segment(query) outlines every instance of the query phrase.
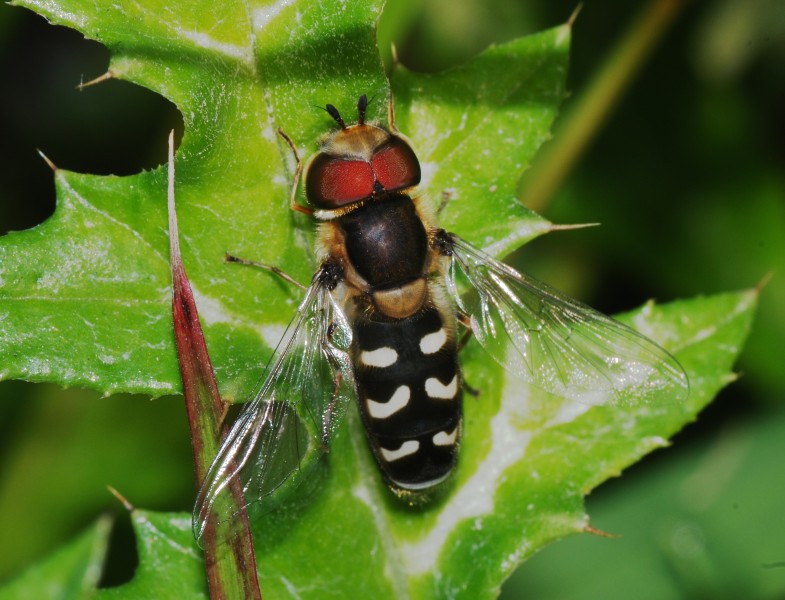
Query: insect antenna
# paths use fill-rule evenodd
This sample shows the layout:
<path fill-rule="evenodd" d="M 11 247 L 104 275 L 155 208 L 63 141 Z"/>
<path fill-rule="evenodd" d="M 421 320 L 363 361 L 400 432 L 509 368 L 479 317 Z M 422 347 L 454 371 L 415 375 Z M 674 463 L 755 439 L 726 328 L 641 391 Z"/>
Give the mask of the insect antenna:
<path fill-rule="evenodd" d="M 366 111 L 368 104 L 367 95 L 363 94 L 359 97 L 357 106 L 358 114 L 358 124 L 362 125 L 364 124 Z"/>
<path fill-rule="evenodd" d="M 346 129 L 346 125 L 339 112 L 336 107 L 331 104 L 326 104 L 326 110 L 335 121 L 339 124 L 342 129 Z"/>

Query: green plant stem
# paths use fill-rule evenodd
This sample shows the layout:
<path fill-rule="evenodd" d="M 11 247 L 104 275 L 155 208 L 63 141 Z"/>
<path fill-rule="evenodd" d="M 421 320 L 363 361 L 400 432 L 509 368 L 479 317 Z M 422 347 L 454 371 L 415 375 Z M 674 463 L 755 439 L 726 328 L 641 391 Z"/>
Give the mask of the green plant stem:
<path fill-rule="evenodd" d="M 191 435 L 197 482 L 197 486 L 201 488 L 213 458 L 217 455 L 222 437 L 223 406 L 208 351 L 199 320 L 195 301 L 181 260 L 174 197 L 173 131 L 169 138 L 169 212 L 170 258 L 172 274 L 172 309 L 176 344 Z M 236 523 L 222 525 L 209 522 L 203 535 L 206 574 L 211 598 L 217 600 L 240 598 L 261 600 L 252 538 L 239 480 L 235 477 L 229 484 L 227 493 L 221 495 L 218 501 L 230 504 L 229 514 L 236 514 Z"/>
<path fill-rule="evenodd" d="M 546 209 L 555 191 L 601 127 L 610 112 L 633 79 L 685 2 L 681 0 L 652 0 L 646 5 L 625 34 L 611 51 L 589 85 L 556 123 L 554 139 L 545 146 L 531 168 L 523 177 L 518 189 L 518 196 L 527 207 L 539 213 Z"/>

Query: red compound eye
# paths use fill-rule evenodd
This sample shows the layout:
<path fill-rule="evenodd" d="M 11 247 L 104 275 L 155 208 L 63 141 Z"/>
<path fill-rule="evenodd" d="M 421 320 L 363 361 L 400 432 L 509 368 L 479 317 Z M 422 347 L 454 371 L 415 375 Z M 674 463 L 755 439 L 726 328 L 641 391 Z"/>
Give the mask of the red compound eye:
<path fill-rule="evenodd" d="M 372 159 L 371 165 L 377 180 L 385 190 L 391 191 L 413 186 L 419 184 L 421 175 L 419 162 L 410 146 L 402 139 L 396 137 L 392 138 L 377 150 Z"/>
<path fill-rule="evenodd" d="M 374 179 L 370 165 L 364 161 L 348 160 L 331 157 L 326 154 L 320 154 L 313 160 L 308 169 L 306 181 L 306 196 L 313 205 L 325 208 L 336 208 L 371 196 L 373 191 Z"/>

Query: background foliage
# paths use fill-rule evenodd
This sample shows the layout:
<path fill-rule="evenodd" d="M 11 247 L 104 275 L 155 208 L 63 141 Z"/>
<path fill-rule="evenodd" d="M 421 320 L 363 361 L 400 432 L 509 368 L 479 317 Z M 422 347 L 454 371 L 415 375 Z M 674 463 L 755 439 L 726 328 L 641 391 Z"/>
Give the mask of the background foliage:
<path fill-rule="evenodd" d="M 689 4 L 582 161 L 544 212 L 554 222 L 602 221 L 603 229 L 546 236 L 526 248 L 521 257 L 527 270 L 611 313 L 656 296 L 661 300 L 751 286 L 767 272 L 782 266 L 785 255 L 785 101 L 785 16 L 778 1 L 716 0 Z M 745 377 L 725 391 L 699 422 L 677 438 L 675 448 L 662 452 L 589 499 L 594 526 L 626 535 L 616 541 L 584 536 L 556 544 L 525 565 L 506 590 L 510 597 L 596 597 L 629 596 L 635 589 L 650 589 L 655 597 L 709 596 L 779 598 L 785 589 L 785 532 L 779 510 L 785 500 L 785 484 L 778 446 L 785 428 L 782 406 L 785 377 L 778 346 L 785 335 L 785 279 L 774 277 L 762 298 L 758 323 L 740 368 Z M 132 397 L 108 401 L 86 392 L 6 382 L 0 385 L 0 524 L 5 540 L 0 546 L 0 579 L 79 532 L 108 506 L 127 517 L 103 488 L 105 483 L 134 492 L 134 502 L 156 510 L 188 509 L 191 503 L 190 458 L 181 403 L 164 398 L 152 403 Z M 0 175 L 7 195 L 0 202 L 0 230 L 23 229 L 43 220 L 53 207 L 52 175 L 33 150 L 38 146 L 61 167 L 84 172 L 124 174 L 163 163 L 165 131 L 180 119 L 173 107 L 153 94 L 121 82 L 109 82 L 80 95 L 73 85 L 105 71 L 106 50 L 72 31 L 50 27 L 29 12 L 0 6 L 0 75 L 9 94 L 3 95 Z M 494 41 L 502 41 L 563 22 L 574 6 L 566 2 L 493 3 L 432 1 L 424 4 L 391 1 L 383 21 L 383 34 L 396 40 L 402 61 L 413 68 L 434 71 L 463 61 Z M 571 88 L 578 96 L 633 15 L 635 9 L 586 4 L 574 32 Z M 132 557 L 116 556 L 108 580 L 126 579 L 133 571 Z M 116 536 L 131 535 L 121 527 Z"/>

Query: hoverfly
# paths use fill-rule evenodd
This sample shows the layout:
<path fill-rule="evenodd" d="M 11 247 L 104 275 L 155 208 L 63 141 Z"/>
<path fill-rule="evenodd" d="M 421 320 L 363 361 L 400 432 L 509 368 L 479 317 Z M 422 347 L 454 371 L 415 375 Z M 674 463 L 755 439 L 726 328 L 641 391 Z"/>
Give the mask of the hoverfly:
<path fill-rule="evenodd" d="M 325 450 L 350 397 L 356 397 L 369 444 L 386 485 L 396 494 L 412 500 L 438 488 L 455 469 L 462 430 L 462 381 L 459 360 L 459 315 L 486 351 L 517 378 L 557 396 L 593 403 L 665 395 L 681 401 L 688 392 L 687 376 L 675 358 L 643 335 L 490 257 L 461 238 L 438 227 L 423 198 L 411 195 L 421 178 L 419 162 L 408 140 L 395 129 L 391 102 L 388 129 L 364 122 L 368 99 L 363 94 L 357 104 L 358 122 L 348 127 L 334 106 L 325 107 L 340 128 L 329 134 L 303 170 L 294 146 L 284 134 L 298 160 L 291 196 L 292 207 L 312 215 L 319 224 L 317 252 L 320 264 L 294 317 L 273 354 L 261 386 L 240 415 L 220 449 L 199 492 L 193 516 L 195 536 L 200 538 L 209 519 L 225 520 L 233 515 L 217 514 L 215 500 L 233 476 L 240 474 L 247 505 L 266 497 L 299 468 L 301 455 L 309 449 Z M 301 172 L 310 209 L 295 204 Z M 460 282 L 468 283 L 469 295 L 459 295 Z M 302 434 L 305 421 L 312 440 Z"/>

